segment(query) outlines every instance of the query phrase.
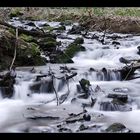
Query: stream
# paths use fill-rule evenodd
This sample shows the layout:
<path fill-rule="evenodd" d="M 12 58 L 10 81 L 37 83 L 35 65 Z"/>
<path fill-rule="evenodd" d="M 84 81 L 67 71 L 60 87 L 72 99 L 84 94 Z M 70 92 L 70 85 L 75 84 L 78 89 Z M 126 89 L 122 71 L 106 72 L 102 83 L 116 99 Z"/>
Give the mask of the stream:
<path fill-rule="evenodd" d="M 135 79 L 131 80 L 121 80 L 121 76 L 118 70 L 126 65 L 122 63 L 118 60 L 122 57 L 129 59 L 140 59 L 137 48 L 140 44 L 140 37 L 129 34 L 107 33 L 105 39 L 105 45 L 95 39 L 90 39 L 84 38 L 84 43 L 82 44 L 86 49 L 86 51 L 80 52 L 75 55 L 72 59 L 75 62 L 71 64 L 52 64 L 48 63 L 44 66 L 40 66 L 34 67 L 36 71 L 34 74 L 29 71 L 33 68 L 31 67 L 20 67 L 16 68 L 17 75 L 16 79 L 16 83 L 14 86 L 14 96 L 11 98 L 2 98 L 0 93 L 0 132 L 9 132 L 16 133 L 14 132 L 25 133 L 27 132 L 32 133 L 38 133 L 69 132 L 85 132 L 92 133 L 103 132 L 107 127 L 113 123 L 121 123 L 134 132 L 140 132 L 140 78 Z M 33 84 L 36 77 L 38 75 L 47 73 L 50 67 L 57 77 L 63 76 L 63 74 L 60 70 L 60 66 L 66 66 L 74 72 L 78 72 L 76 76 L 69 80 L 69 87 L 70 91 L 68 96 L 66 100 L 61 104 L 57 107 L 56 97 L 54 92 L 47 92 L 48 85 L 44 83 L 41 87 L 39 92 L 35 92 L 31 91 L 29 87 Z M 83 111 L 83 103 L 88 104 L 91 102 L 91 98 L 86 99 L 82 98 L 78 98 L 78 90 L 77 86 L 82 78 L 89 80 L 91 85 L 90 87 L 92 91 L 90 97 L 97 99 L 93 107 L 86 107 L 87 112 L 91 115 L 91 121 L 77 121 L 74 123 L 67 123 L 69 124 L 61 123 L 72 113 L 77 114 Z M 71 43 L 74 39 L 78 37 L 83 37 L 77 34 L 78 35 L 67 34 L 68 30 L 72 28 L 72 25 L 66 26 L 66 31 L 61 32 L 59 36 L 57 36 L 57 41 L 61 41 L 64 47 Z M 128 102 L 123 106 L 115 106 L 112 104 L 104 105 L 113 99 L 107 97 L 109 94 L 117 94 L 124 95 L 128 97 Z M 68 88 L 66 84 L 61 80 L 55 79 L 54 85 L 59 97 L 68 92 Z M 36 26 L 40 27 L 41 24 L 46 23 L 53 27 L 58 27 L 60 23 L 58 22 L 35 21 Z M 19 21 L 15 19 L 10 21 L 9 23 L 16 26 L 21 26 L 24 24 Z M 121 37 L 115 40 L 121 44 L 119 45 L 114 45 L 110 37 L 115 35 Z M 94 125 L 92 128 L 83 130 L 78 130 L 82 123 L 86 126 Z M 89 32 L 89 37 L 95 35 L 101 36 L 104 34 L 100 32 Z M 138 77 L 140 74 L 139 69 L 134 72 Z M 100 71 L 104 68 L 107 68 L 107 73 Z M 60 35 L 67 36 L 63 40 Z M 33 27 L 27 26 L 27 29 L 31 29 Z M 59 125 L 62 125 L 61 132 L 59 126 Z M 76 25 L 78 23 L 73 23 Z M 97 85 L 99 88 L 98 90 Z"/>

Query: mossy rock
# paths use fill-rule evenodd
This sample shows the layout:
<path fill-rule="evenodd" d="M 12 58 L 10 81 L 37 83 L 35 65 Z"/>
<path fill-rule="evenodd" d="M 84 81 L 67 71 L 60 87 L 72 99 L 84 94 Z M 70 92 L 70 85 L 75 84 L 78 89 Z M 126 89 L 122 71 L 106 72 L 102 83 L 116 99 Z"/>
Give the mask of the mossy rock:
<path fill-rule="evenodd" d="M 41 39 L 40 38 L 39 43 L 40 45 L 50 41 L 52 42 L 56 42 L 56 39 L 52 37 L 46 37 Z"/>
<path fill-rule="evenodd" d="M 61 21 L 60 25 L 64 25 L 67 26 L 72 25 L 72 21 L 70 20 L 66 20 L 62 22 Z"/>
<path fill-rule="evenodd" d="M 75 54 L 81 51 L 85 51 L 85 48 L 80 45 L 75 43 L 71 43 L 67 48 L 65 51 L 65 52 L 70 58 L 74 57 Z"/>
<path fill-rule="evenodd" d="M 55 60 L 55 63 L 74 63 L 72 59 L 64 53 L 62 55 L 58 55 Z"/>
<path fill-rule="evenodd" d="M 106 130 L 108 132 L 116 132 L 121 131 L 127 128 L 122 124 L 120 123 L 113 123 L 113 124 L 109 126 Z"/>
<path fill-rule="evenodd" d="M 85 51 L 85 48 L 82 46 L 78 44 L 72 43 L 66 48 L 66 50 L 62 53 L 57 55 L 56 59 L 55 60 L 56 63 L 73 63 L 72 57 L 73 59 L 74 55 L 80 51 Z"/>
<path fill-rule="evenodd" d="M 15 9 L 17 10 L 12 11 L 9 16 L 11 17 L 9 18 L 21 16 L 24 14 L 18 9 Z"/>
<path fill-rule="evenodd" d="M 48 30 L 46 31 L 52 32 L 55 28 L 50 26 L 47 26 L 43 27 L 43 30 Z"/>
<path fill-rule="evenodd" d="M 62 31 L 66 30 L 66 28 L 64 25 L 61 26 L 53 29 L 56 30 Z"/>
<path fill-rule="evenodd" d="M 90 84 L 89 80 L 83 79 L 82 78 L 79 82 L 81 86 L 81 87 L 86 94 L 88 91 L 88 89 L 91 84 Z"/>
<path fill-rule="evenodd" d="M 55 41 L 57 40 L 51 37 L 47 37 L 42 39 L 41 39 L 38 44 L 39 44 L 40 48 L 44 51 L 48 51 L 51 52 L 55 49 L 57 45 L 60 45 L 59 42 Z"/>
<path fill-rule="evenodd" d="M 80 37 L 79 37 L 75 39 L 74 42 L 76 44 L 83 44 L 84 43 L 84 39 Z"/>
<path fill-rule="evenodd" d="M 35 65 L 36 66 L 41 65 L 45 65 L 46 63 L 46 59 L 41 57 L 40 55 L 41 53 L 39 47 L 36 43 L 32 42 L 33 43 L 30 43 L 28 47 L 19 47 L 17 51 L 17 55 L 16 64 L 20 66 L 31 66 Z"/>
<path fill-rule="evenodd" d="M 27 42 L 34 42 L 35 41 L 34 37 L 29 35 L 23 34 L 22 33 L 19 37 L 21 38 L 19 39 L 22 39 Z"/>

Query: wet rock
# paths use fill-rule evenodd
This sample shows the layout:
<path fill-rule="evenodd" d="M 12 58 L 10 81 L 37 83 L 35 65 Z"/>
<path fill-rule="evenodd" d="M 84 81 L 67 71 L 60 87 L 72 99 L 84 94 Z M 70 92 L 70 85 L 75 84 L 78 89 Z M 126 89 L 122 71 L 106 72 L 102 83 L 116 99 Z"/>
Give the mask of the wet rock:
<path fill-rule="evenodd" d="M 14 92 L 14 87 L 16 75 L 15 76 L 10 74 L 13 74 L 10 72 L 12 71 L 8 72 L 3 76 L 1 76 L 2 79 L 0 81 L 0 88 L 2 95 L 3 98 L 7 98 L 8 97 L 9 98 L 13 96 Z"/>
<path fill-rule="evenodd" d="M 131 111 L 132 109 L 130 106 L 117 99 L 113 99 L 112 101 L 105 101 L 100 103 L 100 110 L 109 111 Z"/>
<path fill-rule="evenodd" d="M 138 51 L 137 53 L 140 54 L 140 46 L 137 47 Z"/>
<path fill-rule="evenodd" d="M 90 68 L 89 71 L 95 71 L 95 69 L 94 68 Z"/>
<path fill-rule="evenodd" d="M 118 94 L 108 94 L 108 96 L 106 97 L 115 99 L 119 100 L 124 103 L 127 103 L 128 99 L 128 95 Z"/>
<path fill-rule="evenodd" d="M 57 55 L 55 59 L 55 63 L 73 63 L 73 60 L 70 58 L 73 58 L 75 54 L 81 51 L 85 51 L 85 48 L 82 46 L 78 44 L 72 43 L 65 49 L 65 51 L 60 54 Z"/>
<path fill-rule="evenodd" d="M 61 34 L 57 36 L 59 39 L 63 39 L 74 40 L 72 38 L 62 34 Z"/>
<path fill-rule="evenodd" d="M 72 133 L 72 130 L 70 128 L 66 128 L 62 127 L 61 129 L 60 127 L 58 131 L 62 133 Z"/>
<path fill-rule="evenodd" d="M 75 39 L 73 43 L 78 44 L 83 44 L 84 43 L 84 39 L 79 37 Z"/>
<path fill-rule="evenodd" d="M 47 38 L 43 38 L 39 40 L 38 39 L 38 43 L 41 49 L 44 51 L 52 52 L 52 51 L 56 50 L 56 46 L 58 45 L 56 39 L 51 37 L 45 37 Z"/>
<path fill-rule="evenodd" d="M 75 123 L 75 122 L 84 120 L 82 116 L 76 116 L 78 117 L 73 117 L 66 120 L 66 123 Z"/>
<path fill-rule="evenodd" d="M 83 46 L 73 43 L 71 43 L 67 48 L 65 51 L 65 52 L 70 58 L 74 57 L 75 54 L 81 51 L 85 51 L 85 48 Z"/>
<path fill-rule="evenodd" d="M 86 99 L 88 99 L 89 95 L 86 93 L 81 93 L 81 94 L 77 96 L 77 98 Z M 85 103 L 84 106 L 86 106 Z"/>
<path fill-rule="evenodd" d="M 78 25 L 73 25 L 71 30 L 68 31 L 68 34 L 81 34 L 81 31 L 85 30 L 84 29 L 82 26 Z"/>
<path fill-rule="evenodd" d="M 110 47 L 109 46 L 106 46 L 102 47 L 102 49 L 110 49 Z"/>
<path fill-rule="evenodd" d="M 112 45 L 121 45 L 119 42 L 115 41 L 114 42 L 113 40 Z"/>
<path fill-rule="evenodd" d="M 122 37 L 118 35 L 114 35 L 110 36 L 105 36 L 109 39 L 115 40 L 118 39 L 122 39 Z"/>
<path fill-rule="evenodd" d="M 29 22 L 24 25 L 32 26 L 36 27 L 35 23 L 31 22 Z"/>
<path fill-rule="evenodd" d="M 86 113 L 86 114 L 83 115 L 83 119 L 86 121 L 90 121 L 91 120 L 91 116 L 90 115 Z"/>
<path fill-rule="evenodd" d="M 0 87 L 0 91 L 1 91 L 3 99 L 4 98 L 11 98 L 13 95 L 14 91 L 14 87 Z"/>
<path fill-rule="evenodd" d="M 54 28 L 54 30 L 62 31 L 66 30 L 66 27 L 63 25 L 59 26 L 61 27 Z"/>
<path fill-rule="evenodd" d="M 32 42 L 33 43 L 28 44 L 28 47 L 23 45 L 21 45 L 20 49 L 18 46 L 17 53 L 17 57 L 16 59 L 17 63 L 15 63 L 19 66 L 34 66 L 32 65 L 36 66 L 45 65 L 46 63 L 46 59 L 40 55 L 41 53 L 37 44 Z"/>
<path fill-rule="evenodd" d="M 119 59 L 120 62 L 126 64 L 126 65 L 130 63 L 131 61 L 126 59 L 122 57 Z"/>
<path fill-rule="evenodd" d="M 59 24 L 62 25 L 68 26 L 72 24 L 72 21 L 70 20 L 66 20 L 62 22 Z"/>
<path fill-rule="evenodd" d="M 77 131 L 82 131 L 88 129 L 88 126 L 86 126 L 83 124 L 82 123 Z"/>
<path fill-rule="evenodd" d="M 110 132 L 111 133 L 111 132 L 114 133 L 114 132 L 127 132 L 127 133 L 130 133 L 132 131 L 126 128 L 126 126 L 120 123 L 114 123 L 108 127 L 107 129 L 105 130 L 106 132 Z M 127 130 L 127 131 L 126 131 Z"/>
<path fill-rule="evenodd" d="M 81 86 L 81 87 L 85 93 L 88 93 L 89 89 L 90 84 L 91 85 L 89 81 L 85 79 L 81 79 L 79 82 Z"/>

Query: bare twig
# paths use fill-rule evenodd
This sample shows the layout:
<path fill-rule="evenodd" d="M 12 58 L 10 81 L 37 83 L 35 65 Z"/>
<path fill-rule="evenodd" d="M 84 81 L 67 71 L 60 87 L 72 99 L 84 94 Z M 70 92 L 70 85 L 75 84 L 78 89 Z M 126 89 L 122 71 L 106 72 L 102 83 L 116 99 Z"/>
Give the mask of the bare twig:
<path fill-rule="evenodd" d="M 16 58 L 16 52 L 18 45 L 18 28 L 16 28 L 16 38 L 15 45 L 14 56 L 12 62 L 10 66 L 10 72 L 12 68 Z"/>

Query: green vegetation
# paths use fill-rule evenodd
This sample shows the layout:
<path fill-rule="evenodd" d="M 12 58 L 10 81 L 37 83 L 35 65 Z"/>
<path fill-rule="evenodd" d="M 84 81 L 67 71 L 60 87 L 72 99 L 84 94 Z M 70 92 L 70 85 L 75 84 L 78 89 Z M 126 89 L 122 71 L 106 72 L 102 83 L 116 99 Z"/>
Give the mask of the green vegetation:
<path fill-rule="evenodd" d="M 73 58 L 75 54 L 81 51 L 85 51 L 85 47 L 84 47 L 80 45 L 75 43 L 71 43 L 66 49 L 63 54 L 58 55 L 56 61 L 58 63 L 73 63 L 72 59 L 70 58 Z"/>
<path fill-rule="evenodd" d="M 34 38 L 33 37 L 29 35 L 21 34 L 19 37 L 25 41 L 28 42 L 33 42 L 34 40 Z"/>
<path fill-rule="evenodd" d="M 9 18 L 21 16 L 23 15 L 23 12 L 20 11 L 20 8 L 16 8 L 12 10 L 9 16 L 11 17 Z"/>

